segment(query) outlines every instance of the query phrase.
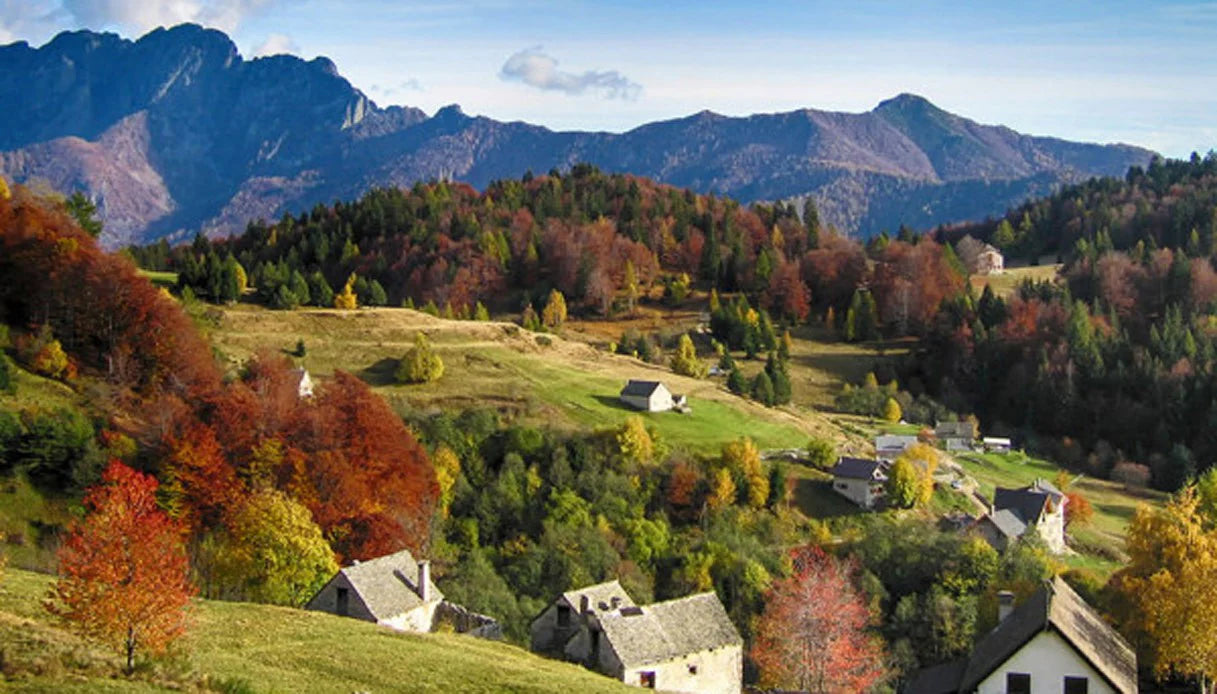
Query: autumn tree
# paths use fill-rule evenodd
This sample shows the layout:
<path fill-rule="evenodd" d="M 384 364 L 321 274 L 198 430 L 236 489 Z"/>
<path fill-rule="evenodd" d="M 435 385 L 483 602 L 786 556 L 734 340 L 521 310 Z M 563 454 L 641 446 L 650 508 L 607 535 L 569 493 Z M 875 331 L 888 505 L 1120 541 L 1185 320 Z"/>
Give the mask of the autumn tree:
<path fill-rule="evenodd" d="M 160 654 L 187 631 L 187 607 L 195 591 L 188 578 L 188 564 L 180 527 L 158 508 L 156 500 L 157 481 L 116 461 L 105 470 L 101 484 L 89 490 L 84 499 L 86 517 L 71 526 L 58 554 L 60 576 L 49 595 L 46 608 L 84 636 L 118 648 L 125 656 L 126 673 L 134 670 L 136 653 Z"/>
<path fill-rule="evenodd" d="M 891 423 L 898 423 L 901 419 L 903 415 L 899 404 L 895 399 L 889 397 L 884 405 L 883 416 L 884 420 Z"/>
<path fill-rule="evenodd" d="M 1094 510 L 1092 505 L 1085 496 L 1078 492 L 1066 492 L 1067 501 L 1065 507 L 1065 522 L 1066 528 L 1070 528 L 1089 524 L 1093 518 Z"/>
<path fill-rule="evenodd" d="M 542 311 L 541 320 L 543 325 L 548 328 L 555 330 L 559 329 L 567 319 L 567 307 L 565 298 L 561 292 L 554 288 L 550 293 L 547 302 Z"/>
<path fill-rule="evenodd" d="M 1125 632 L 1130 633 L 1158 677 L 1181 675 L 1200 679 L 1202 689 L 1217 678 L 1217 599 L 1212 579 L 1217 569 L 1217 532 L 1200 511 L 1199 499 L 1194 487 L 1187 487 L 1162 507 L 1139 506 L 1128 528 L 1127 545 L 1130 563 L 1113 576 L 1110 585 L 1119 597 L 1119 617 Z"/>
<path fill-rule="evenodd" d="M 428 383 L 438 379 L 444 374 L 444 364 L 442 360 L 433 350 L 429 341 L 424 333 L 418 332 L 415 338 L 415 345 L 402 357 L 395 375 L 397 381 L 403 383 Z"/>
<path fill-rule="evenodd" d="M 628 311 L 632 314 L 635 308 L 636 302 L 641 293 L 634 264 L 631 260 L 626 260 L 625 265 L 622 287 L 626 295 Z"/>
<path fill-rule="evenodd" d="M 653 460 L 655 452 L 654 441 L 642 418 L 637 415 L 630 415 L 618 430 L 615 436 L 619 452 L 624 460 L 633 464 L 646 464 Z"/>
<path fill-rule="evenodd" d="M 338 569 L 333 552 L 307 508 L 279 491 L 264 488 L 248 497 L 233 514 L 224 528 L 203 544 L 210 576 L 209 595 L 217 597 L 291 606 L 302 606 Z"/>
<path fill-rule="evenodd" d="M 671 367 L 675 373 L 696 378 L 704 378 L 708 372 L 708 367 L 697 355 L 695 347 L 689 335 L 685 332 L 679 339 L 677 348 L 671 359 Z"/>
<path fill-rule="evenodd" d="M 762 508 L 768 499 L 770 490 L 770 482 L 757 448 L 753 441 L 747 437 L 742 437 L 723 445 L 721 453 L 721 463 L 726 469 L 730 470 L 733 476 L 743 482 L 746 492 L 749 505 L 755 508 Z"/>
<path fill-rule="evenodd" d="M 858 568 L 855 562 L 831 557 L 815 546 L 793 550 L 794 571 L 791 577 L 774 581 L 766 597 L 764 611 L 758 620 L 751 655 L 760 670 L 760 682 L 763 687 L 798 690 L 820 694 L 867 691 L 886 677 L 882 642 L 868 631 L 869 613 L 866 600 L 857 585 Z"/>
<path fill-rule="evenodd" d="M 334 296 L 333 303 L 334 308 L 342 310 L 355 310 L 358 306 L 358 300 L 353 288 L 356 280 L 356 275 L 352 273 L 345 284 L 343 290 Z"/>
<path fill-rule="evenodd" d="M 887 503 L 894 508 L 912 508 L 918 503 L 920 484 L 920 475 L 912 462 L 902 457 L 894 462 L 887 472 L 887 480 L 885 488 Z"/>
<path fill-rule="evenodd" d="M 720 510 L 732 505 L 736 499 L 738 489 L 731 471 L 725 467 L 720 467 L 715 470 L 710 481 L 711 485 L 709 495 L 706 501 L 709 508 L 713 510 Z"/>
<path fill-rule="evenodd" d="M 439 509 L 440 515 L 447 518 L 454 495 L 454 488 L 461 471 L 461 465 L 459 457 L 448 446 L 440 445 L 431 458 L 440 492 Z"/>

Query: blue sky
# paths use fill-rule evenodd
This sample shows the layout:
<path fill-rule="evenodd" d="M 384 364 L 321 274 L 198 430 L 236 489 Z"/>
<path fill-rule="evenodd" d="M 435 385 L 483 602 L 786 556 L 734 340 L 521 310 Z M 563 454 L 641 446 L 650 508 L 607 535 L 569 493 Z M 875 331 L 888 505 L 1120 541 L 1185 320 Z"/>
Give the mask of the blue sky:
<path fill-rule="evenodd" d="M 810 107 L 861 112 L 902 91 L 920 94 L 946 109 L 985 123 L 1000 123 L 1028 133 L 1099 142 L 1130 142 L 1176 156 L 1217 148 L 1217 1 L 1139 2 L 847 2 L 559 2 L 489 0 L 396 2 L 369 0 L 0 0 L 0 41 L 24 39 L 36 45 L 67 28 L 109 29 L 134 38 L 155 26 L 191 20 L 229 31 L 245 56 L 279 51 L 331 57 L 345 76 L 380 104 L 409 104 L 430 112 L 454 102 L 467 112 L 507 120 L 524 120 L 558 129 L 625 130 L 651 120 L 678 117 L 704 109 L 735 115 Z"/>

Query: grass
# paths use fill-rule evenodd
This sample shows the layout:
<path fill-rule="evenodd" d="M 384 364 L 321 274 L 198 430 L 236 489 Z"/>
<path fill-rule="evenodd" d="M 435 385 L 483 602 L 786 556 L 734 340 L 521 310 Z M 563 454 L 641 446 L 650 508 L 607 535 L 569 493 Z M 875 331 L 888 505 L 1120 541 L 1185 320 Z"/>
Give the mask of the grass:
<path fill-rule="evenodd" d="M 139 274 L 147 279 L 153 284 L 159 287 L 163 287 L 168 289 L 172 289 L 176 287 L 178 280 L 178 273 L 174 272 L 160 271 L 152 271 L 140 269 Z"/>
<path fill-rule="evenodd" d="M 26 370 L 13 359 L 15 367 L 12 372 L 15 389 L 13 393 L 0 393 L 0 409 L 15 411 L 32 407 L 48 408 L 73 407 L 80 403 L 80 398 L 70 387 L 61 382 L 39 376 Z"/>
<path fill-rule="evenodd" d="M 339 368 L 359 375 L 398 409 L 429 410 L 492 407 L 509 416 L 538 424 L 583 428 L 617 425 L 633 412 L 620 405 L 616 396 L 628 378 L 661 380 L 675 393 L 688 395 L 693 414 L 647 413 L 642 415 L 668 443 L 700 451 L 716 451 L 722 443 L 747 434 L 763 448 L 803 446 L 810 435 L 833 435 L 838 429 L 822 415 L 805 407 L 765 408 L 728 392 L 719 381 L 681 377 L 665 367 L 606 352 L 578 339 L 530 333 L 513 324 L 445 320 L 407 309 L 380 309 L 349 312 L 322 310 L 272 311 L 245 305 L 222 309 L 222 316 L 211 333 L 213 344 L 235 364 L 262 349 L 284 354 L 294 349 L 297 339 L 305 341 L 306 356 L 299 360 L 315 377 L 325 378 Z M 445 363 L 445 376 L 432 384 L 400 385 L 393 382 L 392 372 L 419 330 L 426 333 Z"/>
<path fill-rule="evenodd" d="M 1016 291 L 1019 284 L 1028 279 L 1034 281 L 1055 280 L 1062 264 L 1044 264 L 1042 265 L 1007 268 L 1002 273 L 987 275 L 972 275 L 970 281 L 979 296 L 986 285 L 990 286 L 995 294 L 1002 297 L 1008 297 Z"/>
<path fill-rule="evenodd" d="M 323 614 L 270 606 L 198 600 L 194 625 L 182 654 L 163 665 L 140 669 L 131 681 L 117 675 L 118 657 L 84 642 L 54 625 L 39 604 L 52 579 L 45 575 L 9 569 L 0 583 L 0 644 L 7 681 L 0 681 L 0 688 L 15 691 L 89 691 L 144 692 L 202 688 L 217 690 L 223 682 L 233 689 L 263 693 L 294 692 L 466 692 L 472 694 L 496 692 L 627 692 L 626 686 L 568 663 L 545 659 L 509 645 L 452 634 L 405 635 L 365 622 Z"/>

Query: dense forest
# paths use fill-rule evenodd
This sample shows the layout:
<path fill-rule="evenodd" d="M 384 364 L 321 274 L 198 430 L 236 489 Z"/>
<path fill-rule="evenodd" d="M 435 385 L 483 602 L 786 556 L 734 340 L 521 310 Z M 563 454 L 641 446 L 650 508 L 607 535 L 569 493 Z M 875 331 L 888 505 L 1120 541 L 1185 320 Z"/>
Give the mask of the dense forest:
<path fill-rule="evenodd" d="M 1217 248 L 1217 151 L 1202 157 L 1194 153 L 1189 160 L 1164 160 L 1156 157 L 1146 168 L 1133 166 L 1124 178 L 1100 177 L 1063 188 L 1052 195 L 1028 201 L 999 219 L 939 229 L 940 236 L 953 242 L 967 234 L 990 242 L 1010 257 L 1035 264 L 1045 254 L 1067 258 L 1088 254 L 1089 250 L 1132 250 L 1137 247 L 1184 249 L 1191 256 L 1212 255 Z"/>

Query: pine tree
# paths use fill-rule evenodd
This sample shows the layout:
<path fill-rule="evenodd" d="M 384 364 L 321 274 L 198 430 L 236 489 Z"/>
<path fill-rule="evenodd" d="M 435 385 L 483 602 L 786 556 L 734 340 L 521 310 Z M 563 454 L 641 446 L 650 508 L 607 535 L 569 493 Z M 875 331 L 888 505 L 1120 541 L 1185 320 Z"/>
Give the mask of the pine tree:
<path fill-rule="evenodd" d="M 772 381 L 768 374 L 762 371 L 754 378 L 751 388 L 751 395 L 753 399 L 767 406 L 773 406 L 775 403 L 775 395 Z"/>

